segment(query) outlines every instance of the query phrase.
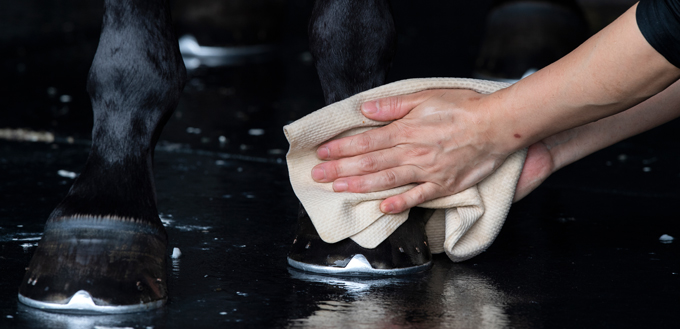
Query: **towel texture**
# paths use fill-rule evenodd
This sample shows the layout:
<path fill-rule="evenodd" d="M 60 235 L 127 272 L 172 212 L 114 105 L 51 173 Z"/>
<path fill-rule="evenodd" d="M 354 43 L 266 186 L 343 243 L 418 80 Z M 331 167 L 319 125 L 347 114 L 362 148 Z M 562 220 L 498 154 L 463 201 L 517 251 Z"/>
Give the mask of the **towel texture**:
<path fill-rule="evenodd" d="M 321 238 L 326 242 L 333 243 L 350 238 L 364 248 L 374 248 L 388 237 L 408 218 L 408 212 L 397 214 L 383 214 L 378 207 L 382 200 L 404 192 L 417 185 L 413 184 L 384 191 L 369 193 L 337 193 L 332 191 L 332 183 L 315 183 L 311 177 L 312 168 L 323 161 L 316 158 L 316 148 L 326 141 L 356 134 L 388 124 L 368 119 L 361 114 L 360 107 L 362 103 L 380 98 L 413 93 L 429 89 L 442 88 L 470 89 L 480 93 L 489 94 L 509 85 L 505 83 L 470 79 L 446 78 L 403 80 L 366 91 L 318 110 L 284 127 L 284 132 L 290 144 L 287 161 L 292 187 L 308 213 Z M 526 155 L 526 149 L 513 154 L 491 175 L 477 185 L 454 195 L 440 198 L 423 203 L 420 207 L 436 209 L 426 226 L 430 249 L 434 253 L 446 252 L 453 261 L 462 261 L 478 255 L 489 247 L 501 229 L 511 205 L 517 183 Z"/>

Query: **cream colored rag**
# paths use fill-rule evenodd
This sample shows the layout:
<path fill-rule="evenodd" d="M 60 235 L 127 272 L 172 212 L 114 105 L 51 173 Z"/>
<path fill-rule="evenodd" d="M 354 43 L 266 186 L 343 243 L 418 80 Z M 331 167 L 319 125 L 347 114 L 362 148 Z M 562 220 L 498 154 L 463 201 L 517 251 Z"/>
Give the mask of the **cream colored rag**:
<path fill-rule="evenodd" d="M 404 192 L 417 185 L 412 184 L 384 191 L 369 193 L 337 193 L 332 190 L 332 183 L 315 183 L 311 176 L 312 167 L 323 162 L 316 157 L 316 147 L 330 140 L 360 133 L 390 123 L 370 120 L 363 116 L 360 109 L 362 103 L 380 98 L 413 93 L 429 89 L 442 88 L 470 89 L 483 94 L 491 93 L 510 85 L 506 83 L 470 79 L 450 78 L 428 78 L 403 80 L 369 90 L 322 108 L 284 127 L 284 132 L 290 144 L 287 161 L 292 188 L 307 211 L 321 238 L 328 243 L 335 243 L 348 237 L 364 248 L 374 248 L 387 238 L 408 218 L 408 212 L 396 214 L 383 214 L 378 207 L 384 199 Z M 477 185 L 454 195 L 440 198 L 423 203 L 420 207 L 437 209 L 427 223 L 426 230 L 432 254 L 445 252 L 454 261 L 462 261 L 478 255 L 489 247 L 501 229 L 511 205 L 517 182 L 523 166 L 526 149 L 510 155 L 496 171 Z"/>

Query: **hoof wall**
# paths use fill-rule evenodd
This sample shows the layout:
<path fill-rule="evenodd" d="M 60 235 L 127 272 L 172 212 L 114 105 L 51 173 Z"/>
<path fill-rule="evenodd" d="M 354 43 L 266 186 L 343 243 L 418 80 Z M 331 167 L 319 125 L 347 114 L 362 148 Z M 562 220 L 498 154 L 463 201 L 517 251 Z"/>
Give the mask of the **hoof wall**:
<path fill-rule="evenodd" d="M 327 243 L 321 239 L 306 211 L 301 207 L 298 219 L 298 234 L 295 239 L 288 255 L 288 263 L 291 267 L 308 272 L 331 275 L 348 276 L 390 276 L 411 274 L 428 270 L 432 264 L 432 256 L 427 243 L 427 237 L 425 231 L 425 224 L 434 211 L 417 207 L 412 209 L 407 220 L 384 241 L 374 248 L 370 249 L 362 247 L 349 238 L 333 243 Z"/>
<path fill-rule="evenodd" d="M 54 312 L 118 314 L 145 311 L 163 306 L 167 299 L 166 276 L 166 249 L 167 239 L 163 228 L 144 222 L 115 218 L 83 217 L 65 218 L 49 221 L 46 225 L 44 234 L 35 252 L 19 289 L 19 301 L 29 306 Z"/>

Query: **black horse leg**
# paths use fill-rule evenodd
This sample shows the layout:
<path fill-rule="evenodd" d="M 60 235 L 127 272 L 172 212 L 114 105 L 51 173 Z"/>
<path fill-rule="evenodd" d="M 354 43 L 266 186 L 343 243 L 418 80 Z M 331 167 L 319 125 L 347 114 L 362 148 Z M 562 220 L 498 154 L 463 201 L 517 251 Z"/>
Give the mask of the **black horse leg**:
<path fill-rule="evenodd" d="M 316 0 L 308 28 L 309 44 L 327 105 L 364 91 L 384 84 L 396 49 L 396 32 L 388 0 Z"/>
<path fill-rule="evenodd" d="M 44 235 L 35 253 L 19 290 L 19 299 L 28 305 L 54 310 L 79 310 L 116 313 L 137 311 L 161 306 L 167 298 L 165 272 L 167 236 L 158 216 L 152 168 L 154 147 L 164 125 L 177 104 L 186 80 L 186 74 L 172 26 L 167 0 L 105 0 L 105 10 L 99 45 L 89 73 L 87 87 L 94 111 L 93 144 L 85 166 L 65 198 L 55 209 L 46 223 Z"/>
<path fill-rule="evenodd" d="M 358 93 L 384 84 L 395 51 L 396 34 L 388 0 L 316 0 L 309 26 L 310 49 L 312 53 L 327 104 L 338 101 Z M 319 236 L 304 208 L 300 205 L 297 236 L 289 253 L 289 264 L 300 269 L 317 272 L 347 275 L 376 274 L 384 274 L 389 275 L 410 273 L 424 270 L 429 266 L 431 259 L 425 232 L 425 223 L 433 211 L 420 208 L 411 209 L 408 220 L 397 229 L 389 238 L 373 249 L 363 248 L 349 238 L 333 244 L 325 243 Z M 348 268 L 348 264 L 357 255 L 362 255 L 372 269 L 357 270 Z"/>

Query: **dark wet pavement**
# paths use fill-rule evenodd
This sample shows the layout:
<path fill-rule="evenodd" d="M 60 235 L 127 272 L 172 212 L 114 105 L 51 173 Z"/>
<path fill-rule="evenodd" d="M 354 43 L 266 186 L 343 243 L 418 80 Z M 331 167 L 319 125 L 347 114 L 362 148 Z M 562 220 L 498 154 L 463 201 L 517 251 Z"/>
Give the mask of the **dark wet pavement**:
<path fill-rule="evenodd" d="M 154 161 L 159 210 L 170 237 L 169 250 L 179 248 L 183 255 L 171 265 L 168 285 L 170 297 L 167 307 L 153 312 L 112 316 L 79 316 L 43 312 L 17 304 L 16 291 L 43 229 L 45 219 L 73 183 L 67 174 L 80 172 L 87 156 L 91 114 L 84 88 L 87 69 L 97 43 L 87 28 L 72 28 L 74 41 L 64 40 L 50 44 L 23 42 L 20 36 L 5 42 L 3 72 L 16 83 L 3 91 L 4 110 L 0 112 L 0 127 L 22 127 L 55 132 L 56 143 L 0 142 L 0 328 L 170 328 L 205 327 L 414 328 L 673 327 L 680 323 L 680 211 L 680 156 L 677 145 L 678 120 L 597 153 L 558 172 L 524 200 L 514 206 L 498 238 L 488 251 L 466 262 L 453 264 L 444 256 L 435 257 L 435 267 L 423 274 L 393 278 L 353 279 L 306 274 L 287 267 L 286 254 L 295 232 L 297 202 L 289 184 L 284 158 L 287 146 L 280 127 L 323 105 L 321 91 L 305 49 L 304 22 L 309 3 L 302 1 L 289 4 L 286 25 L 272 57 L 264 61 L 219 68 L 199 68 L 193 72 L 177 111 L 164 130 Z M 390 80 L 429 76 L 469 76 L 476 48 L 474 41 L 460 41 L 458 46 L 440 47 L 453 61 L 440 54 L 427 61 L 416 51 L 436 38 L 426 33 L 439 25 L 407 4 L 396 4 L 395 15 L 400 28 L 400 48 Z M 481 18 L 461 13 L 454 14 L 455 27 L 473 29 Z M 659 238 L 666 233 L 677 240 L 664 244 Z M 399 23 L 411 11 L 416 18 Z"/>
<path fill-rule="evenodd" d="M 88 155 L 86 145 L 24 143 L 0 141 L 2 194 L 0 241 L 0 263 L 2 270 L 0 312 L 2 327 L 50 328 L 113 327 L 153 328 L 207 327 L 228 324 L 250 327 L 488 327 L 642 327 L 677 323 L 680 281 L 680 252 L 677 241 L 667 244 L 658 239 L 662 235 L 680 236 L 677 208 L 680 158 L 671 150 L 645 146 L 645 135 L 629 143 L 623 143 L 564 169 L 524 200 L 514 206 L 498 239 L 488 251 L 469 261 L 455 265 L 445 257 L 437 257 L 434 268 L 425 274 L 387 279 L 346 279 L 306 274 L 287 267 L 285 257 L 294 234 L 295 202 L 283 164 L 228 159 L 225 153 L 160 151 L 156 152 L 156 172 L 159 206 L 170 237 L 170 247 L 178 247 L 184 255 L 173 263 L 169 277 L 170 302 L 163 310 L 140 314 L 116 316 L 77 316 L 46 313 L 18 305 L 15 293 L 50 211 L 69 187 L 71 179 L 57 175 L 59 170 L 76 171 Z"/>

